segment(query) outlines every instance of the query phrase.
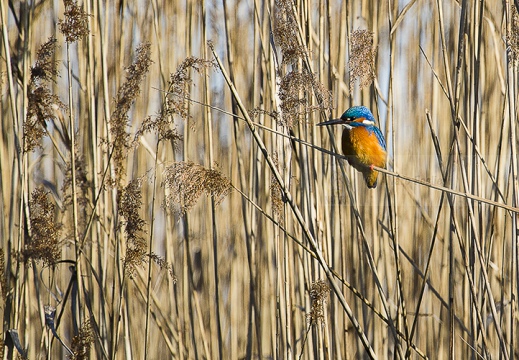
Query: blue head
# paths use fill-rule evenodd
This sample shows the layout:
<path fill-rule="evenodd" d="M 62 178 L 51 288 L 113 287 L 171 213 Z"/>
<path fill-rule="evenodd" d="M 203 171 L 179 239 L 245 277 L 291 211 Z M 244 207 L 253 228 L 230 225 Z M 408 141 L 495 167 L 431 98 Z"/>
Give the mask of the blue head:
<path fill-rule="evenodd" d="M 373 115 L 369 109 L 367 107 L 363 106 L 353 106 L 344 112 L 341 117 L 341 120 L 346 121 L 355 121 L 358 119 L 364 119 L 372 122 L 374 123 L 370 125 L 374 125 L 376 121 Z"/>
<path fill-rule="evenodd" d="M 317 124 L 318 126 L 339 124 L 350 128 L 354 126 L 366 126 L 364 127 L 372 126 L 376 126 L 376 121 L 372 113 L 367 107 L 363 106 L 353 106 L 344 112 L 339 119 L 333 119 Z"/>
<path fill-rule="evenodd" d="M 339 119 L 333 119 L 317 124 L 318 126 L 331 125 L 339 124 L 343 126 L 348 130 L 352 130 L 354 128 L 363 127 L 367 129 L 370 133 L 375 133 L 376 136 L 380 144 L 385 151 L 386 145 L 385 140 L 381 132 L 376 125 L 376 120 L 371 112 L 367 107 L 363 106 L 353 106 L 344 112 Z"/>

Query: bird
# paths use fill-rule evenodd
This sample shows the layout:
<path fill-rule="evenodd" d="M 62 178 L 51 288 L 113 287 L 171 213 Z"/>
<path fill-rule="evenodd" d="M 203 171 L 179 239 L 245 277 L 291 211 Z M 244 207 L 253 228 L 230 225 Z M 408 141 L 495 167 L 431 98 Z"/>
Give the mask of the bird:
<path fill-rule="evenodd" d="M 365 106 L 353 106 L 344 112 L 339 119 L 333 119 L 323 122 L 317 124 L 317 126 L 336 125 L 342 125 L 344 128 L 342 135 L 342 150 L 349 164 L 362 173 L 366 182 L 367 186 L 371 189 L 377 186 L 378 171 L 374 170 L 374 167 L 385 168 L 387 155 L 386 148 L 386 143 L 383 134 L 376 125 L 376 121 L 370 110 Z"/>

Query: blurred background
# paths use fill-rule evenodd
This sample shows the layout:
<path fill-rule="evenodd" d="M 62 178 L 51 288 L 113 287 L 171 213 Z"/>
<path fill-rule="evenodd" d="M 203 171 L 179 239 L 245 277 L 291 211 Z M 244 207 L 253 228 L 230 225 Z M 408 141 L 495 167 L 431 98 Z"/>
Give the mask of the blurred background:
<path fill-rule="evenodd" d="M 3 358 L 212 359 L 517 358 L 518 243 L 517 64 L 519 57 L 519 18 L 515 2 L 450 0 L 370 1 L 231 1 L 43 1 L 0 1 L 2 36 L 0 42 L 1 133 L 0 255 Z M 375 189 L 368 189 L 362 177 L 340 156 L 341 128 L 314 127 L 319 122 L 338 116 L 353 105 L 369 106 L 387 140 L 388 164 Z"/>

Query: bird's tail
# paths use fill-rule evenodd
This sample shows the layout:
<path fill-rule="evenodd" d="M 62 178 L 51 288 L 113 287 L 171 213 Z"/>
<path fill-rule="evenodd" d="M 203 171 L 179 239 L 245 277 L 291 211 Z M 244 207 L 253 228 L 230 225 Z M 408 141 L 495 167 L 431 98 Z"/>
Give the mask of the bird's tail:
<path fill-rule="evenodd" d="M 372 170 L 368 170 L 370 171 L 364 171 L 363 174 L 368 188 L 376 188 L 377 185 L 378 171 Z"/>

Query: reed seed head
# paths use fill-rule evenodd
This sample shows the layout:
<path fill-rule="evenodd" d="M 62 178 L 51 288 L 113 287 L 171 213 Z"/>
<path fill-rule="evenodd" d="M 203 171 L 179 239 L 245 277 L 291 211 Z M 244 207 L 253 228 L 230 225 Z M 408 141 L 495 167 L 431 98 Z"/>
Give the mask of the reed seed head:
<path fill-rule="evenodd" d="M 519 61 L 519 15 L 518 11 L 516 7 L 512 5 L 511 18 L 511 24 L 509 33 L 507 35 L 507 47 L 509 58 L 509 63 L 508 61 L 509 66 L 516 66 Z"/>
<path fill-rule="evenodd" d="M 374 41 L 374 34 L 372 31 L 359 29 L 352 32 L 350 36 L 350 55 L 348 64 L 350 76 L 350 93 L 353 89 L 355 80 L 359 80 L 360 88 L 363 88 L 370 85 L 375 78 L 375 60 L 376 50 L 373 45 Z"/>
<path fill-rule="evenodd" d="M 179 205 L 182 213 L 188 212 L 196 203 L 203 192 L 209 195 L 214 196 L 216 205 L 219 205 L 229 193 L 231 189 L 231 183 L 229 179 L 223 175 L 217 170 L 211 169 L 207 169 L 200 165 L 188 161 L 186 162 L 177 162 L 166 168 L 164 186 L 170 190 L 170 192 L 166 199 L 166 206 L 170 207 L 174 204 Z"/>
<path fill-rule="evenodd" d="M 179 116 L 184 120 L 187 121 L 189 117 L 188 111 L 189 87 L 192 82 L 192 80 L 189 74 L 189 70 L 192 69 L 198 73 L 207 68 L 217 68 L 217 65 L 212 61 L 195 57 L 188 57 L 179 65 L 174 73 L 170 75 L 167 102 L 166 107 L 168 114 L 175 114 Z"/>
<path fill-rule="evenodd" d="M 90 359 L 90 350 L 91 346 L 95 339 L 95 334 L 93 330 L 91 325 L 90 320 L 86 320 L 81 326 L 77 335 L 73 337 L 71 345 L 71 349 L 73 353 L 70 357 L 70 359 L 75 360 L 85 360 Z"/>
<path fill-rule="evenodd" d="M 290 0 L 275 0 L 275 21 L 273 33 L 278 45 L 280 48 L 283 56 L 282 61 L 283 64 L 292 64 L 298 61 L 299 59 L 304 58 L 308 55 L 306 50 L 299 40 L 299 33 L 297 20 L 294 15 L 293 6 L 293 2 Z"/>
<path fill-rule="evenodd" d="M 75 1 L 69 0 L 64 0 L 65 10 L 64 14 L 65 18 L 63 20 L 59 20 L 58 24 L 61 32 L 64 34 L 67 43 L 70 43 L 78 41 L 89 33 L 88 22 L 88 18 L 90 15 L 85 12 Z"/>
<path fill-rule="evenodd" d="M 143 43 L 136 48 L 136 58 L 132 64 L 126 69 L 128 74 L 126 80 L 120 88 L 115 99 L 115 108 L 110 120 L 113 150 L 113 160 L 115 164 L 115 181 L 119 188 L 124 181 L 128 152 L 132 145 L 129 133 L 126 132 L 129 125 L 129 120 L 128 113 L 139 94 L 141 90 L 140 88 L 143 77 L 147 74 L 152 63 L 151 56 L 150 43 Z"/>
<path fill-rule="evenodd" d="M 53 265 L 60 259 L 61 253 L 59 237 L 60 236 L 61 224 L 57 223 L 54 218 L 55 214 L 55 205 L 49 201 L 47 193 L 41 186 L 32 192 L 29 204 L 31 231 L 31 235 L 23 253 L 23 258 L 26 262 L 31 259 L 37 262 L 41 260 L 47 266 Z"/>
<path fill-rule="evenodd" d="M 322 280 L 318 280 L 312 284 L 310 290 L 311 306 L 311 310 L 309 314 L 307 314 L 307 320 L 310 324 L 325 323 L 325 316 L 324 311 L 325 309 L 327 296 L 330 290 L 330 289 L 326 282 Z"/>
<path fill-rule="evenodd" d="M 280 184 L 274 174 L 271 174 L 271 182 L 270 189 L 273 213 L 278 217 L 279 221 L 284 221 L 284 209 L 283 192 Z M 278 155 L 275 151 L 272 156 L 275 166 L 279 171 L 279 162 Z"/>
<path fill-rule="evenodd" d="M 332 95 L 317 79 L 315 75 L 306 71 L 291 71 L 281 79 L 279 90 L 279 97 L 281 101 L 281 125 L 290 128 L 301 121 L 301 119 L 305 119 L 308 114 L 314 111 L 323 110 L 331 110 L 332 106 Z M 314 94 L 318 102 L 316 105 L 311 105 L 312 94 Z"/>
<path fill-rule="evenodd" d="M 122 189 L 119 193 L 118 206 L 119 204 L 119 213 L 124 219 L 124 231 L 126 235 L 127 244 L 126 255 L 124 259 L 124 267 L 125 273 L 129 278 L 133 278 L 137 266 L 143 266 L 146 262 L 147 243 L 143 235 L 145 232 L 146 221 L 142 219 L 139 213 L 142 203 L 142 194 L 141 190 L 142 182 L 142 177 L 129 182 L 127 186 Z"/>
<path fill-rule="evenodd" d="M 49 38 L 49 40 L 40 46 L 37 52 L 37 58 L 34 65 L 31 68 L 31 75 L 27 93 L 28 102 L 26 118 L 23 125 L 23 148 L 24 152 L 31 152 L 37 148 L 41 148 L 41 143 L 43 136 L 47 134 L 47 129 L 46 120 L 57 118 L 55 107 L 65 109 L 67 108 L 60 100 L 58 96 L 52 93 L 49 86 L 49 82 L 55 81 L 55 77 L 59 75 L 57 68 L 57 62 L 52 59 L 57 46 L 55 38 Z"/>

